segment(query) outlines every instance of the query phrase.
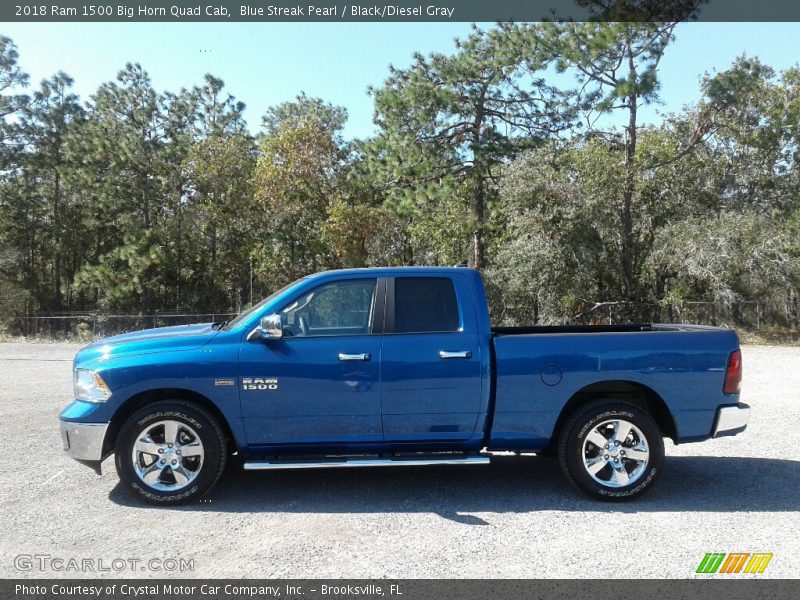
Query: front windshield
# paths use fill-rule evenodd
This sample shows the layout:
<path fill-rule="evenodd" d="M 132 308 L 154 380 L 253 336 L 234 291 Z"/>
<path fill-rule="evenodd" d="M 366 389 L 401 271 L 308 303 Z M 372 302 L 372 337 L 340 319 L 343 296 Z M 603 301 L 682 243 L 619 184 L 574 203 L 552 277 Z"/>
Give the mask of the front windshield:
<path fill-rule="evenodd" d="M 292 282 L 262 300 L 250 308 L 241 313 L 235 318 L 225 325 L 222 329 L 228 330 L 233 328 L 243 321 L 249 318 L 253 314 L 258 311 L 269 302 L 285 291 L 294 286 L 304 279 L 306 278 L 304 277 Z"/>

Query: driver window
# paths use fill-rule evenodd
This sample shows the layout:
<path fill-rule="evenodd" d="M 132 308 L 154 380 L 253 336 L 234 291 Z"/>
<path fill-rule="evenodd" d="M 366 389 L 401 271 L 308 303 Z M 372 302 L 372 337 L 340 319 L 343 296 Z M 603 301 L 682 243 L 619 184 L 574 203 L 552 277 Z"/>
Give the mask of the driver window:
<path fill-rule="evenodd" d="M 358 279 L 332 282 L 318 287 L 293 301 L 280 311 L 285 336 L 298 337 L 344 335 L 363 335 L 371 332 L 375 302 L 376 288 L 376 279 Z"/>

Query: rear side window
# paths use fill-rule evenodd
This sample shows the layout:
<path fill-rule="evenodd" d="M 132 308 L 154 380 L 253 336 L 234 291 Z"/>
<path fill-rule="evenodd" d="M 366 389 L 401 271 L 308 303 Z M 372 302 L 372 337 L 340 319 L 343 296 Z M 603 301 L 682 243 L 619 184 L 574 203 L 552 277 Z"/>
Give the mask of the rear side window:
<path fill-rule="evenodd" d="M 453 282 L 450 278 L 406 277 L 395 278 L 395 333 L 453 332 L 458 330 L 459 324 L 458 306 Z"/>

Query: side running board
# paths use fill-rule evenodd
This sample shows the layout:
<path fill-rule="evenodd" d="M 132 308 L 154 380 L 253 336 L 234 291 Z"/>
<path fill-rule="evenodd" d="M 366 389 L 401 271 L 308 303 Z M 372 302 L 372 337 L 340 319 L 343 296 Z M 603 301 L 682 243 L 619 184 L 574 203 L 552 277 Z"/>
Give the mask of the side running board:
<path fill-rule="evenodd" d="M 437 465 L 473 465 L 490 463 L 490 458 L 486 456 L 466 456 L 468 457 L 426 458 L 356 458 L 321 460 L 311 462 L 291 461 L 249 461 L 244 463 L 244 470 L 308 469 L 335 468 L 370 467 L 420 466 Z"/>

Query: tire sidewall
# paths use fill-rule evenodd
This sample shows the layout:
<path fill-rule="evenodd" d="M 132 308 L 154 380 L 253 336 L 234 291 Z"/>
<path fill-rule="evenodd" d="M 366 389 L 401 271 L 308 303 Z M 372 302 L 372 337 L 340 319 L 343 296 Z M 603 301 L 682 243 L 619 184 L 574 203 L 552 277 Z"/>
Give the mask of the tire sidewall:
<path fill-rule="evenodd" d="M 663 469 L 664 449 L 662 434 L 654 421 L 647 413 L 635 406 L 622 402 L 609 401 L 595 406 L 580 413 L 571 423 L 562 446 L 562 463 L 568 471 L 569 477 L 578 488 L 593 497 L 609 501 L 624 501 L 640 496 L 651 488 Z M 583 446 L 586 435 L 600 423 L 614 419 L 623 419 L 633 424 L 642 431 L 647 440 L 649 452 L 649 460 L 646 470 L 637 480 L 626 486 L 618 488 L 607 487 L 594 480 L 585 469 L 583 455 Z"/>
<path fill-rule="evenodd" d="M 133 414 L 123 426 L 117 439 L 115 461 L 118 473 L 123 486 L 136 496 L 151 503 L 164 504 L 184 503 L 202 495 L 211 488 L 218 478 L 222 468 L 220 462 L 224 460 L 223 443 L 218 434 L 218 428 L 204 412 L 182 402 L 163 401 L 146 407 Z M 198 435 L 203 446 L 204 454 L 200 474 L 186 487 L 174 492 L 157 490 L 148 486 L 140 480 L 134 469 L 132 456 L 133 446 L 144 429 L 161 420 L 175 420 L 190 426 Z"/>

